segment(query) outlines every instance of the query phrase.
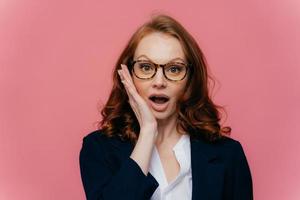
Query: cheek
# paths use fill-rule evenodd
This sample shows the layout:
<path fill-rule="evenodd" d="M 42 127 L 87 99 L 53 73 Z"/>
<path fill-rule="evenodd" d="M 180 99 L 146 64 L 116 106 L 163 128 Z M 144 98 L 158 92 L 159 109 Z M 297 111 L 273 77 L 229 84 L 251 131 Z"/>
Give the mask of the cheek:
<path fill-rule="evenodd" d="M 184 94 L 186 87 L 185 88 L 186 84 L 181 84 L 183 85 L 178 85 L 178 88 L 177 86 L 175 90 L 174 88 L 174 96 L 176 96 L 176 101 Z"/>
<path fill-rule="evenodd" d="M 135 87 L 137 91 L 140 96 L 145 97 L 146 96 L 146 92 L 147 90 L 146 85 L 139 82 L 140 81 L 133 80 Z"/>
<path fill-rule="evenodd" d="M 177 86 L 176 91 L 179 96 L 181 94 L 185 91 L 186 87 L 186 82 L 183 83 Z"/>

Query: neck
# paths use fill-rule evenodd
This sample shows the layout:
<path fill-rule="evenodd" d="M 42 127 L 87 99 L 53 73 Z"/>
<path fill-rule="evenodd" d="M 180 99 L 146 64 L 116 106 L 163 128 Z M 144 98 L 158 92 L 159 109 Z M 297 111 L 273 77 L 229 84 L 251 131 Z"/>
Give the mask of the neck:
<path fill-rule="evenodd" d="M 177 139 L 180 138 L 181 134 L 176 130 L 177 120 L 177 116 L 173 116 L 172 118 L 162 120 L 158 120 L 158 133 L 156 141 L 156 144 L 161 144 L 171 142 L 175 140 L 179 140 Z"/>

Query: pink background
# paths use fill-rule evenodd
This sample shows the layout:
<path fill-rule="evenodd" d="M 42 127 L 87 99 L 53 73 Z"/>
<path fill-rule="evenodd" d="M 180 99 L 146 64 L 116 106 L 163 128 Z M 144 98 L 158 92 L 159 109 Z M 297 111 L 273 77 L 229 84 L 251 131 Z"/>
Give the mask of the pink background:
<path fill-rule="evenodd" d="M 298 119 L 300 108 L 299 76 L 300 72 L 300 0 L 251 0 L 167 1 L 92 1 L 0 0 L 0 169 L 0 199 L 19 200 L 85 199 L 80 176 L 78 158 L 83 136 L 96 128 L 95 122 L 100 118 L 96 108 L 106 100 L 111 86 L 111 70 L 117 58 L 133 31 L 153 13 L 160 11 L 173 16 L 181 22 L 198 41 L 206 55 L 212 71 L 219 83 L 215 91 L 215 102 L 226 107 L 228 114 L 226 124 L 233 128 L 232 137 L 238 140 L 242 143 L 252 171 L 255 200 L 293 200 L 300 199 L 300 155 L 300 124 Z"/>

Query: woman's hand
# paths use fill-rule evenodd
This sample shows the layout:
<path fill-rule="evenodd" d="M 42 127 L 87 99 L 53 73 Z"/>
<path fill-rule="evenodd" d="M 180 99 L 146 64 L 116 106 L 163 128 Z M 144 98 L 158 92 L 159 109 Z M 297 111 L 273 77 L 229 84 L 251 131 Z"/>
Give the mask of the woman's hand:
<path fill-rule="evenodd" d="M 129 103 L 136 116 L 138 121 L 140 125 L 140 129 L 151 129 L 156 132 L 157 128 L 157 122 L 153 114 L 145 100 L 139 95 L 136 89 L 129 71 L 126 65 L 122 64 L 121 65 L 122 70 L 118 70 L 118 73 L 127 93 L 127 94 L 129 98 Z"/>

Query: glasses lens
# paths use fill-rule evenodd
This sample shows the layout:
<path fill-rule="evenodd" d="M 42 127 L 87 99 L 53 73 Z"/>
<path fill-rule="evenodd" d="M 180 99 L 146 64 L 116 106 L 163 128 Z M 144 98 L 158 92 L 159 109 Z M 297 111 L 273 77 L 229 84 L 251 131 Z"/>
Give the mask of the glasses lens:
<path fill-rule="evenodd" d="M 187 68 L 184 64 L 180 63 L 172 63 L 168 64 L 165 68 L 165 75 L 166 75 L 168 79 L 178 81 L 176 80 L 181 80 L 185 77 L 187 70 Z"/>
<path fill-rule="evenodd" d="M 147 78 L 151 78 L 155 72 L 155 67 L 153 63 L 146 61 L 138 61 L 134 64 L 133 68 L 134 66 L 134 71 L 135 75 L 139 78 L 145 79 Z"/>

